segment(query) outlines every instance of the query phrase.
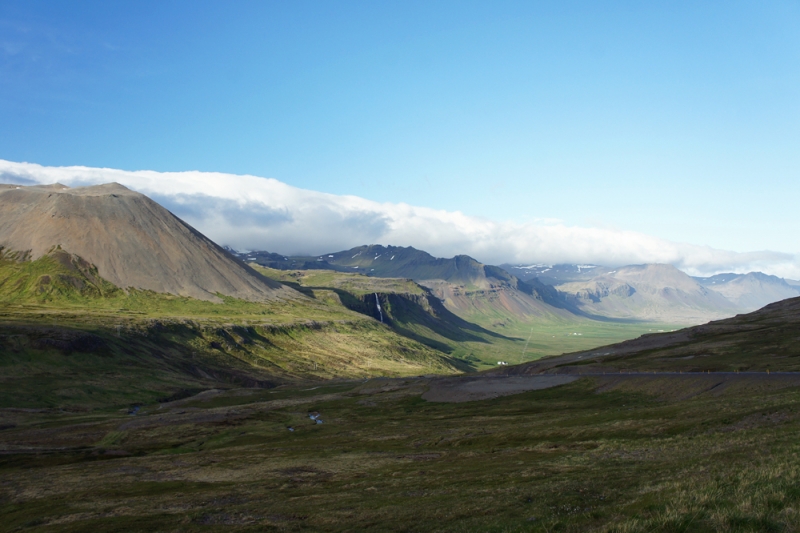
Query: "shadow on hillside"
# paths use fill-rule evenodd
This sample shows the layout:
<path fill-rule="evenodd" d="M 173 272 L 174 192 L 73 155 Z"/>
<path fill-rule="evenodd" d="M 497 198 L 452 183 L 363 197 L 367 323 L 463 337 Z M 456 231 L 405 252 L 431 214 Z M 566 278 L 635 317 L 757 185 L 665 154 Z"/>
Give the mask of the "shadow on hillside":
<path fill-rule="evenodd" d="M 307 287 L 302 285 L 297 282 L 285 281 L 280 281 L 280 283 L 289 287 L 313 299 L 317 299 L 313 291 L 313 288 Z"/>

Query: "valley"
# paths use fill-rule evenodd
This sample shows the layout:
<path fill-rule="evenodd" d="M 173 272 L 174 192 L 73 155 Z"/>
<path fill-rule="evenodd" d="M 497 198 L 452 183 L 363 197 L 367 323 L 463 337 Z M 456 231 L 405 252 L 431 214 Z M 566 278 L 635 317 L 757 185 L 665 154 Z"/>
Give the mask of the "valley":
<path fill-rule="evenodd" d="M 579 2 L 125 1 L 1 0 L 0 5 L 0 533 L 800 533 L 800 155 L 799 2 Z"/>
<path fill-rule="evenodd" d="M 786 281 L 750 275 L 697 280 L 667 265 L 562 268 L 556 286 L 462 256 L 444 260 L 412 248 L 369 246 L 313 258 L 294 258 L 266 252 L 230 254 L 154 202 L 118 186 L 73 191 L 60 187 L 0 190 L 0 204 L 15 206 L 0 215 L 0 511 L 8 531 L 603 531 L 792 531 L 798 529 L 797 406 L 800 401 L 800 298 L 789 298 L 744 315 L 731 299 L 782 295 Z M 34 213 L 39 231 L 20 233 L 17 217 Z M 69 241 L 77 227 L 99 228 L 78 241 Z M 73 222 L 47 220 L 43 212 L 70 218 Z M 694 326 L 708 315 L 730 317 Z"/>

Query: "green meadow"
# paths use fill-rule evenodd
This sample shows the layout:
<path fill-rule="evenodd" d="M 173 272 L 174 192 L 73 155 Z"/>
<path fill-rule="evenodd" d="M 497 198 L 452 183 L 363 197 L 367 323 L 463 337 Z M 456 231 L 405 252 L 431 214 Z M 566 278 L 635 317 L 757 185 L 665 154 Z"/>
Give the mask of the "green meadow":
<path fill-rule="evenodd" d="M 798 388 L 764 381 L 759 387 L 732 386 L 721 392 L 697 381 L 692 396 L 675 399 L 655 376 L 618 384 L 588 377 L 560 387 L 477 402 L 449 404 L 427 402 L 419 397 L 430 383 L 425 379 L 385 379 L 260 390 L 237 389 L 209 391 L 183 400 L 142 405 L 136 413 L 110 409 L 84 413 L 2 411 L 0 509 L 6 531 L 368 531 L 608 532 L 799 531 L 800 471 L 798 467 Z M 319 414 L 321 425 L 308 417 Z"/>

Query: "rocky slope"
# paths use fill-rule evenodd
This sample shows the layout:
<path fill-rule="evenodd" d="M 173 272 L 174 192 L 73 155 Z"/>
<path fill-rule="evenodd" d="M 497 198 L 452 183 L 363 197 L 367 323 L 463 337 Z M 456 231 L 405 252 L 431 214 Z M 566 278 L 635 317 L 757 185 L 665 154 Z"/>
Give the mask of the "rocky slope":
<path fill-rule="evenodd" d="M 14 256 L 18 259 L 37 259 L 59 248 L 79 257 L 95 266 L 100 277 L 123 289 L 131 287 L 219 302 L 219 294 L 255 301 L 300 297 L 296 292 L 259 274 L 152 200 L 121 185 L 113 183 L 98 186 L 70 188 L 59 184 L 27 187 L 11 185 L 0 185 L 0 245 L 6 257 Z"/>
<path fill-rule="evenodd" d="M 599 275 L 605 271 L 609 271 L 614 269 L 603 266 L 588 264 L 556 264 L 552 265 L 544 264 L 521 265 L 509 264 L 501 264 L 502 268 L 524 281 L 529 281 L 536 279 L 545 284 L 553 286 L 573 281 L 584 281 Z"/>

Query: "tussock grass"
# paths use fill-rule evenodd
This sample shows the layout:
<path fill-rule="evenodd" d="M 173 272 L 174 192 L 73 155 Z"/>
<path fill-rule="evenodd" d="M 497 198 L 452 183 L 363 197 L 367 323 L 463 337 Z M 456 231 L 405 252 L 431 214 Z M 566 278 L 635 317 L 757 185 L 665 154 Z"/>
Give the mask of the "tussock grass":
<path fill-rule="evenodd" d="M 109 413 L 92 419 L 69 413 L 15 413 L 17 427 L 0 431 L 0 448 L 19 452 L 1 458 L 0 513 L 9 529 L 28 527 L 58 530 L 264 531 L 538 531 L 593 532 L 799 531 L 800 479 L 797 408 L 800 398 L 798 388 L 762 388 L 744 393 L 701 394 L 689 400 L 664 400 L 646 390 L 598 392 L 598 382 L 588 378 L 555 388 L 479 402 L 436 404 L 419 399 L 427 380 L 409 378 L 260 390 L 221 391 L 167 404 L 145 405 L 137 416 Z M 317 425 L 306 414 L 318 411 L 325 423 Z"/>

